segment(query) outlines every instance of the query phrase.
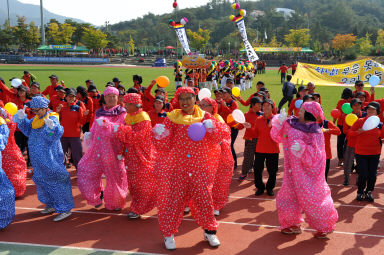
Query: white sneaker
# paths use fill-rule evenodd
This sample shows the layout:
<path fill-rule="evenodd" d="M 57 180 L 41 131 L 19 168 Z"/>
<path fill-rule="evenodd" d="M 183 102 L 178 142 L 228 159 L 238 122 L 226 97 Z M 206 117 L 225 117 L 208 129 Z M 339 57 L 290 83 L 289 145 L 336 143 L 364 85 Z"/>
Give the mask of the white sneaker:
<path fill-rule="evenodd" d="M 210 234 L 204 233 L 204 239 L 209 242 L 210 246 L 215 247 L 219 246 L 220 244 L 220 242 L 216 235 L 217 234 Z"/>
<path fill-rule="evenodd" d="M 220 211 L 218 210 L 214 210 L 214 214 L 215 216 L 219 216 L 220 215 Z"/>
<path fill-rule="evenodd" d="M 44 210 L 40 211 L 42 215 L 43 213 L 44 215 L 47 214 L 51 214 L 55 212 L 55 209 L 53 208 L 47 208 L 49 207 L 45 208 Z"/>
<path fill-rule="evenodd" d="M 252 168 L 247 172 L 252 173 L 254 172 L 254 169 Z"/>
<path fill-rule="evenodd" d="M 131 212 L 128 213 L 127 217 L 131 219 L 135 219 L 140 218 L 140 215 L 135 213 L 131 211 Z"/>
<path fill-rule="evenodd" d="M 166 237 L 164 238 L 164 242 L 166 249 L 171 250 L 175 250 L 176 248 L 175 240 L 174 239 L 174 235 L 170 235 L 172 236 Z"/>
<path fill-rule="evenodd" d="M 70 210 L 69 212 L 60 213 L 57 217 L 52 220 L 55 222 L 61 221 L 63 220 L 71 215 L 71 214 Z"/>
<path fill-rule="evenodd" d="M 184 212 L 185 213 L 189 213 L 190 211 L 190 207 L 185 207 Z"/>

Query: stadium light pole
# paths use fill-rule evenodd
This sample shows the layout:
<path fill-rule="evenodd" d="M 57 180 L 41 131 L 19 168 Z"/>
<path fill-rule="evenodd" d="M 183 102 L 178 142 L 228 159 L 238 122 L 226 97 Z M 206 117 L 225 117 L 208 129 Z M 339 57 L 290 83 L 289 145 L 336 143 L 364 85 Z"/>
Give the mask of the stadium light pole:
<path fill-rule="evenodd" d="M 10 26 L 10 20 L 9 7 L 9 0 L 7 0 L 7 8 L 8 18 L 8 22 L 9 24 L 8 25 Z"/>
<path fill-rule="evenodd" d="M 44 21 L 43 6 L 43 0 L 40 0 L 40 4 L 41 20 L 41 39 L 42 45 L 45 45 L 45 36 Z"/>

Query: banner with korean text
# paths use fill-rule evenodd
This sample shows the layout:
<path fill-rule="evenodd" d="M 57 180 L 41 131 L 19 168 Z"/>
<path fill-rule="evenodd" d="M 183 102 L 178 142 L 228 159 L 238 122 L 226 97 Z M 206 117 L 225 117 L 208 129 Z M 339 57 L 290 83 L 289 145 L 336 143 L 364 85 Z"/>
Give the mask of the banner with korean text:
<path fill-rule="evenodd" d="M 364 59 L 356 61 L 342 64 L 328 65 L 323 65 L 311 64 L 303 63 L 299 62 L 295 74 L 292 79 L 292 81 L 298 84 L 302 84 L 306 85 L 309 81 L 316 85 L 333 86 L 353 86 L 357 80 L 360 80 L 367 84 L 368 84 L 369 78 L 373 75 L 377 75 L 380 79 L 380 85 L 383 85 L 383 81 L 384 65 L 370 59 Z"/>

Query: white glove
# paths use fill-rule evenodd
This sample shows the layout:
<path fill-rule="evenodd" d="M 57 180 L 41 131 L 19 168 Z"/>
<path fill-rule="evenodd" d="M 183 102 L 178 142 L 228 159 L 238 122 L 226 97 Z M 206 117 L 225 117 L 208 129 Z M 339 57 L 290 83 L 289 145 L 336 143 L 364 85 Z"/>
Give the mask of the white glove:
<path fill-rule="evenodd" d="M 301 150 L 301 148 L 300 144 L 296 141 L 295 142 L 291 147 L 291 151 L 292 150 L 298 151 L 297 152 Z"/>
<path fill-rule="evenodd" d="M 17 113 L 16 113 L 19 119 L 24 119 L 26 115 L 25 112 L 26 106 L 24 106 L 24 108 L 17 111 Z"/>
<path fill-rule="evenodd" d="M 163 133 L 165 130 L 165 126 L 162 124 L 156 124 L 154 131 L 157 135 L 159 135 L 163 134 Z"/>
<path fill-rule="evenodd" d="M 214 124 L 213 124 L 212 120 L 208 119 L 203 121 L 203 125 L 204 125 L 206 129 L 213 129 L 214 128 Z"/>
<path fill-rule="evenodd" d="M 100 118 L 95 120 L 96 122 L 99 126 L 103 126 L 104 122 L 103 124 L 103 119 Z"/>
<path fill-rule="evenodd" d="M 48 118 L 44 119 L 44 121 L 46 125 L 49 129 L 53 129 L 54 127 L 54 121 L 50 119 L 47 117 Z"/>
<path fill-rule="evenodd" d="M 280 125 L 287 119 L 287 115 L 284 108 L 283 108 L 278 117 L 278 118 Z"/>
<path fill-rule="evenodd" d="M 114 125 L 114 133 L 116 133 L 118 131 L 119 127 L 119 125 Z"/>
<path fill-rule="evenodd" d="M 89 132 L 85 132 L 83 138 L 85 139 L 83 140 L 87 140 L 90 139 L 92 134 Z"/>
<path fill-rule="evenodd" d="M 123 155 L 119 155 L 121 154 L 117 155 L 118 160 L 122 160 L 123 159 Z"/>

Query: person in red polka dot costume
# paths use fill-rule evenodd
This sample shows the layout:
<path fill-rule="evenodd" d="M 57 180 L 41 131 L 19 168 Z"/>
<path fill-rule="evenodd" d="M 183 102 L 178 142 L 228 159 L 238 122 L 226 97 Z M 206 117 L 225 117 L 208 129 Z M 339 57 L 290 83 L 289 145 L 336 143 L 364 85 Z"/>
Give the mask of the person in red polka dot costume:
<path fill-rule="evenodd" d="M 176 249 L 174 235 L 177 231 L 183 217 L 185 205 L 190 204 L 192 216 L 196 221 L 204 230 L 204 238 L 209 242 L 211 246 L 218 246 L 220 243 L 216 236 L 216 232 L 218 225 L 214 215 L 214 208 L 212 196 L 212 189 L 218 165 L 218 159 L 221 151 L 219 143 L 223 140 L 221 127 L 215 117 L 208 113 L 203 111 L 195 105 L 196 99 L 193 88 L 184 87 L 177 90 L 175 96 L 179 102 L 181 109 L 177 109 L 171 112 L 166 119 L 163 124 L 157 124 L 153 130 L 154 143 L 157 150 L 156 166 L 154 167 L 155 174 L 158 179 L 158 218 L 160 229 L 165 239 L 165 245 L 167 249 Z M 195 141 L 190 138 L 188 134 L 188 129 L 195 123 L 202 123 L 206 129 L 205 136 L 199 141 Z"/>

